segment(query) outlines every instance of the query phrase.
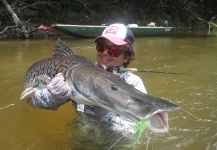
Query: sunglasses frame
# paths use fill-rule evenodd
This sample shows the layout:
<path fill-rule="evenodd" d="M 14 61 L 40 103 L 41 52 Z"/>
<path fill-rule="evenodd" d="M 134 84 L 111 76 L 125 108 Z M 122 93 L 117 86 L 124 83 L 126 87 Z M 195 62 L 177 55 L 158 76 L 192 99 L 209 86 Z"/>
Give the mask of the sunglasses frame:
<path fill-rule="evenodd" d="M 96 49 L 97 51 L 103 53 L 107 48 L 109 56 L 114 57 L 119 57 L 122 52 L 123 54 L 125 50 L 122 50 L 114 46 L 109 46 L 103 43 L 99 42 L 97 42 L 96 47 Z M 99 47 L 100 45 L 103 50 L 100 50 Z"/>

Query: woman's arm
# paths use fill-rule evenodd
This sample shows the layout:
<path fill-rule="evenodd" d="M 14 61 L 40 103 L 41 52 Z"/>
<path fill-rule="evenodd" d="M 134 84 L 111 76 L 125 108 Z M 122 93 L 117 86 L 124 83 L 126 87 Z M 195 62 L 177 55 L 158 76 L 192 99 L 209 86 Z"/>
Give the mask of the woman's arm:
<path fill-rule="evenodd" d="M 33 94 L 27 99 L 27 102 L 32 106 L 36 108 L 40 108 L 47 109 L 55 110 L 59 108 L 62 105 L 67 102 L 70 98 L 71 91 L 68 85 L 64 80 L 64 78 L 62 74 L 60 73 L 56 75 L 47 86 L 48 87 L 41 88 L 37 88 Z"/>

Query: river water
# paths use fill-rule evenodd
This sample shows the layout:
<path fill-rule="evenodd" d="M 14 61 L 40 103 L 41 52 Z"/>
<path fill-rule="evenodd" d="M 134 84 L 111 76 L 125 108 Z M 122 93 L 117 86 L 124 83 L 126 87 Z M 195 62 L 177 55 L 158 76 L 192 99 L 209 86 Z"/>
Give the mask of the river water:
<path fill-rule="evenodd" d="M 159 71 L 182 72 L 187 72 L 179 75 L 172 74 L 150 73 L 141 72 L 135 73 L 141 77 L 149 94 L 169 101 L 175 103 L 181 107 L 181 110 L 169 113 L 170 132 L 163 134 L 155 134 L 148 132 L 144 132 L 138 144 L 136 145 L 135 150 L 153 149 L 156 150 L 169 150 L 173 149 L 184 150 L 192 150 L 196 149 L 211 150 L 217 150 L 217 89 L 217 38 L 213 33 L 209 36 L 205 33 L 186 33 L 184 34 L 178 33 L 170 36 L 162 37 L 144 37 L 136 38 L 135 45 L 137 50 L 136 54 L 136 58 L 130 67 L 135 67 L 139 69 L 147 69 Z M 24 90 L 22 81 L 25 72 L 31 64 L 41 59 L 51 57 L 53 48 L 56 43 L 57 37 L 50 38 L 23 40 L 0 40 L 0 47 L 0 117 L 1 121 L 0 128 L 0 149 L 5 150 L 19 149 L 40 150 L 60 149 L 62 150 L 75 149 L 72 144 L 76 137 L 73 134 L 72 124 L 76 117 L 76 113 L 72 103 L 65 104 L 55 111 L 36 109 L 27 104 L 26 100 L 19 100 L 20 94 Z M 76 39 L 66 36 L 61 37 L 77 54 L 85 56 L 96 62 L 95 53 L 95 45 L 92 39 Z M 107 140 L 113 139 L 112 133 Z M 79 143 L 82 145 L 87 143 Z M 100 149 L 96 147 L 93 149 Z"/>

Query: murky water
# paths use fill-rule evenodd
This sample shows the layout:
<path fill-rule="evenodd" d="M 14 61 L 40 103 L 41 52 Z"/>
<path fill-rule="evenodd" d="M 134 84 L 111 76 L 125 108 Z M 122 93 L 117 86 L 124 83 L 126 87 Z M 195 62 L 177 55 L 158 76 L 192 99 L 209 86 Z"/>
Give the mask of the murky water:
<path fill-rule="evenodd" d="M 147 73 L 141 72 L 137 73 L 143 80 L 149 94 L 158 97 L 166 99 L 179 105 L 183 109 L 178 111 L 169 113 L 170 131 L 165 134 L 156 134 L 145 132 L 142 138 L 135 148 L 137 150 L 151 149 L 168 150 L 172 149 L 189 150 L 196 149 L 217 150 L 217 113 L 216 109 L 217 105 L 217 45 L 217 36 L 207 36 L 204 34 L 185 34 L 178 36 L 136 38 L 136 46 L 137 50 L 136 59 L 130 67 L 135 67 L 141 69 L 150 69 L 160 71 L 183 72 L 190 70 L 191 71 L 181 75 L 164 74 L 156 73 Z M 0 116 L 1 121 L 0 130 L 0 149 L 6 150 L 11 149 L 49 150 L 50 149 L 74 149 L 72 144 L 75 137 L 72 128 L 76 113 L 71 103 L 67 103 L 55 111 L 36 109 L 28 105 L 25 100 L 19 101 L 20 94 L 23 90 L 22 80 L 25 72 L 30 65 L 39 60 L 52 56 L 52 50 L 56 42 L 57 38 L 46 38 L 48 39 L 26 40 L 4 40 L 0 41 Z M 74 39 L 70 37 L 61 37 L 65 42 L 75 50 L 77 54 L 83 55 L 95 61 L 95 45 L 92 39 Z M 113 135 L 109 135 L 107 140 L 114 139 Z"/>

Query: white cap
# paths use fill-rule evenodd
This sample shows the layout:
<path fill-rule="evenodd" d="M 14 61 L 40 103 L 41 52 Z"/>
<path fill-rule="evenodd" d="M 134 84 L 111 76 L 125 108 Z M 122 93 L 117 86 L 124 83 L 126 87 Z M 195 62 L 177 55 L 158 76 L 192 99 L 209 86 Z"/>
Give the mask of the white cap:
<path fill-rule="evenodd" d="M 128 29 L 125 25 L 116 23 L 117 24 L 113 24 L 107 27 L 106 27 L 101 36 L 99 36 L 93 41 L 96 42 L 100 39 L 103 38 L 109 39 L 108 40 L 116 45 L 124 45 L 128 43 L 128 44 L 132 45 L 134 41 L 134 36 L 130 29 Z"/>

